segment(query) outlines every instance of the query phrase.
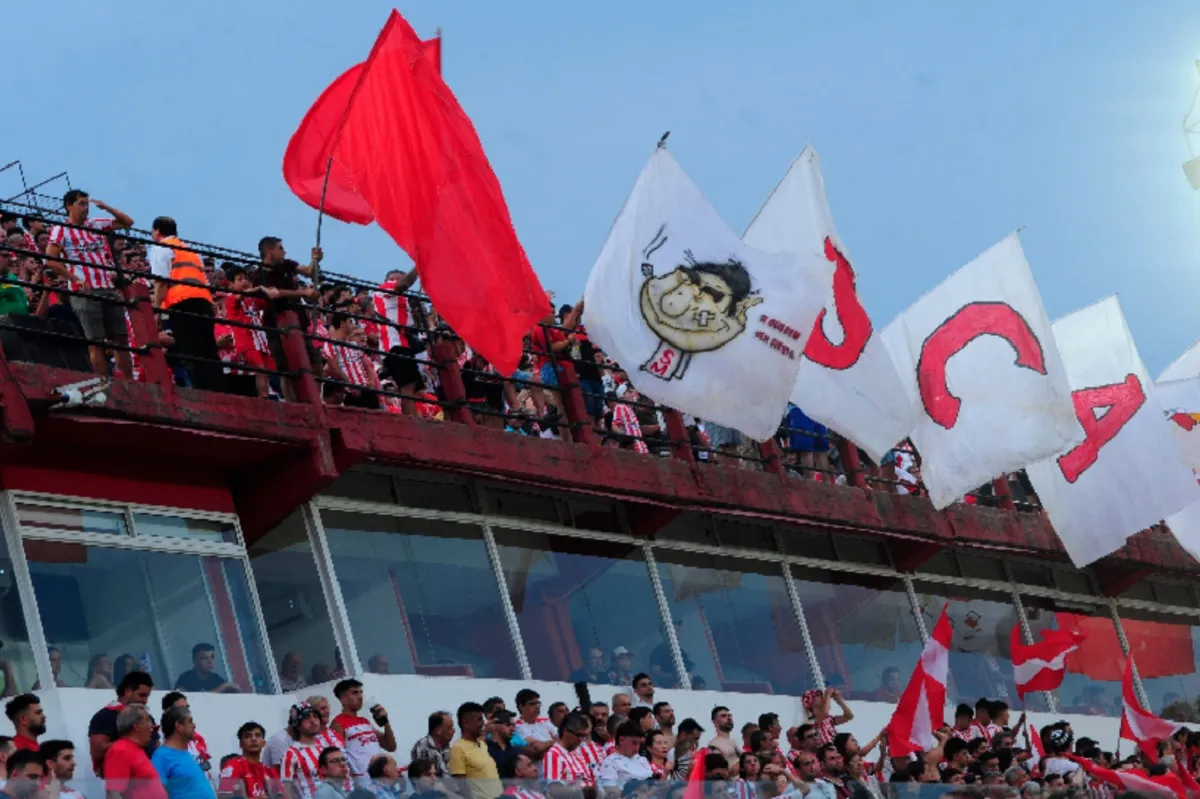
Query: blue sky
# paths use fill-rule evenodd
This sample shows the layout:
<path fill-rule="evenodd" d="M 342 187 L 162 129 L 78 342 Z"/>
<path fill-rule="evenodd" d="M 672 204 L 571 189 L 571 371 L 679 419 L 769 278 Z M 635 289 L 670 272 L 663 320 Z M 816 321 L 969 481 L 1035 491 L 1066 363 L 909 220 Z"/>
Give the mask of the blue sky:
<path fill-rule="evenodd" d="M 472 117 L 506 192 L 517 229 L 543 282 L 564 300 L 578 296 L 610 224 L 660 134 L 670 128 L 672 152 L 734 229 L 741 230 L 794 156 L 808 142 L 818 149 L 840 235 L 854 260 L 866 306 L 879 327 L 952 271 L 1022 224 L 1022 240 L 1052 318 L 1117 292 L 1152 375 L 1200 336 L 1200 193 L 1191 191 L 1179 166 L 1188 156 L 1180 124 L 1198 80 L 1192 61 L 1200 56 L 1200 3 L 1177 1 L 1065 0 L 994 3 L 809 0 L 800 3 L 464 1 L 451 3 L 413 2 L 399 8 L 423 36 L 444 26 L 444 75 Z M 183 236 L 249 250 L 262 235 L 280 235 L 296 256 L 312 245 L 316 214 L 288 193 L 279 166 L 287 140 L 312 100 L 342 69 L 365 57 L 391 6 L 381 2 L 182 0 L 172 3 L 125 0 L 118 5 L 66 0 L 52 12 L 29 2 L 6 8 L 3 59 L 10 78 L 0 163 L 19 157 L 33 181 L 67 169 L 73 183 L 147 223 L 159 213 L 177 217 Z M 326 267 L 374 279 L 408 260 L 381 230 L 327 224 Z M 0 175 L 3 197 L 21 190 L 11 172 Z"/>

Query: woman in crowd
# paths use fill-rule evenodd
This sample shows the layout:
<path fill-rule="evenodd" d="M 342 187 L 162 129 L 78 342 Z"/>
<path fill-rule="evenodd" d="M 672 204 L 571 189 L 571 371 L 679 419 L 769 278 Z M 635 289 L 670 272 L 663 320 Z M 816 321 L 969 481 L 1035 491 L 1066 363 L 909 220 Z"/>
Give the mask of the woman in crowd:
<path fill-rule="evenodd" d="M 84 687 L 114 690 L 115 686 L 113 681 L 114 671 L 113 663 L 106 654 L 101 653 L 92 657 L 88 664 L 86 681 Z"/>
<path fill-rule="evenodd" d="M 653 775 L 660 779 L 668 779 L 674 770 L 674 763 L 667 759 L 670 748 L 670 741 L 666 734 L 660 730 L 655 729 L 646 733 L 646 739 L 644 749 L 644 755 L 649 762 Z"/>

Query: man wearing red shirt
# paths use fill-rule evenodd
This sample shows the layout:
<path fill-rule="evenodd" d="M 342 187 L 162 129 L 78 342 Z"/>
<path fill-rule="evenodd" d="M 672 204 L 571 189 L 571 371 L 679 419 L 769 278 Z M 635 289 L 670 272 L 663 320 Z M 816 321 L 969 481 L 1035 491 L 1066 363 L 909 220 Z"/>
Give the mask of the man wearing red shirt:
<path fill-rule="evenodd" d="M 5 713 L 13 725 L 16 733 L 11 741 L 17 750 L 38 751 L 39 745 L 37 738 L 46 732 L 45 715 L 41 707 L 39 698 L 33 694 L 23 694 L 12 699 L 6 704 Z"/>
<path fill-rule="evenodd" d="M 125 799 L 167 799 L 167 795 L 159 776 L 146 753 L 145 749 L 150 743 L 153 733 L 153 721 L 144 704 L 129 704 L 120 711 L 117 718 L 118 739 L 109 749 L 104 760 L 104 774 L 106 791 L 111 798 L 114 793 L 120 795 Z"/>
<path fill-rule="evenodd" d="M 240 727 L 237 734 L 242 754 L 228 761 L 222 770 L 218 793 L 221 798 L 237 796 L 246 799 L 264 799 L 269 796 L 278 796 L 282 794 L 279 771 L 262 763 L 261 758 L 266 742 L 265 729 L 255 722 L 247 722 Z"/>

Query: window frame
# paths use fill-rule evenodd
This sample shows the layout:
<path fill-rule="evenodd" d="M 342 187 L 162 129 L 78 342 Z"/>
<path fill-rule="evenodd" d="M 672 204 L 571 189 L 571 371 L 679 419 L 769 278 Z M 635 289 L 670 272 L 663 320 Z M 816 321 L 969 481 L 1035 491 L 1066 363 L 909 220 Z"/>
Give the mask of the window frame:
<path fill-rule="evenodd" d="M 245 582 L 254 624 L 270 665 L 267 676 L 269 693 L 276 695 L 281 693 L 278 674 L 240 522 L 236 514 L 138 503 L 127 503 L 43 492 L 10 490 L 0 492 L 0 519 L 12 566 L 39 681 L 42 686 L 54 686 L 46 639 L 24 546 L 26 540 L 77 544 L 92 547 L 195 556 L 198 569 L 203 567 L 201 558 L 210 557 L 238 563 Z M 121 513 L 125 521 L 126 535 L 100 533 L 59 531 L 21 524 L 17 503 L 26 503 L 69 510 Z M 137 533 L 134 515 L 140 515 L 213 521 L 231 525 L 236 542 L 217 542 Z M 157 602 L 145 566 L 140 569 L 154 623 L 154 635 L 161 654 L 166 652 L 165 640 L 160 626 Z M 249 675 L 253 673 L 242 622 L 234 611 L 234 623 L 242 645 L 243 666 Z M 225 641 L 214 616 L 215 643 L 225 663 L 230 664 Z M 209 609 L 214 605 L 211 585 L 201 579 Z"/>

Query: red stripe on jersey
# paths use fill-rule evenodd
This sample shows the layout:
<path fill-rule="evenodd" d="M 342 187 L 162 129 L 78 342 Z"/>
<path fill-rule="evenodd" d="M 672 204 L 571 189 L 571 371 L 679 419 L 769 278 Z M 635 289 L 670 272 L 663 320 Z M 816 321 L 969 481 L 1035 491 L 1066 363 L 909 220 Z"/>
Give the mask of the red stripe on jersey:
<path fill-rule="evenodd" d="M 65 258 L 81 263 L 64 264 L 74 277 L 82 282 L 87 289 L 110 289 L 114 287 L 113 272 L 96 267 L 114 267 L 113 257 L 106 236 L 101 232 L 112 228 L 113 219 L 87 219 L 84 224 L 87 230 L 56 225 L 50 231 L 49 243 L 60 245 Z"/>

